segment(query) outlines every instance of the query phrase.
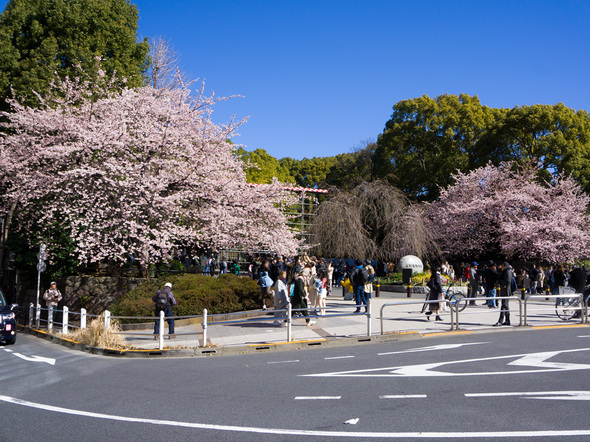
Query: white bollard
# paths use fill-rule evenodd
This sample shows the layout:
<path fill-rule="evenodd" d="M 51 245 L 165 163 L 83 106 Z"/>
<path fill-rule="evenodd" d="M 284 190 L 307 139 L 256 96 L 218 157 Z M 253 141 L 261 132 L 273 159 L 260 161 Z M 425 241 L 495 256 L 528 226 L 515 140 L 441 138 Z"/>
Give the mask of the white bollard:
<path fill-rule="evenodd" d="M 82 329 L 86 329 L 87 325 L 87 313 L 86 309 L 82 308 L 81 307 L 80 316 L 80 328 Z"/>
<path fill-rule="evenodd" d="M 164 346 L 163 340 L 164 338 L 164 321 L 165 315 L 163 310 L 162 309 L 159 313 L 159 349 L 162 350 Z"/>
<path fill-rule="evenodd" d="M 105 309 L 104 316 L 104 333 L 106 334 L 110 326 L 110 321 L 111 315 L 110 311 L 106 310 Z"/>
<path fill-rule="evenodd" d="M 64 306 L 63 309 L 62 331 L 62 335 L 63 333 L 64 335 L 68 333 L 69 311 L 69 310 L 67 306 Z"/>
<path fill-rule="evenodd" d="M 48 314 L 47 327 L 48 331 L 52 331 L 53 327 L 53 312 L 55 307 L 53 306 L 49 306 L 48 309 Z"/>
<path fill-rule="evenodd" d="M 36 328 L 39 329 L 40 325 L 40 321 L 41 305 L 37 303 L 36 308 L 35 316 L 36 320 Z"/>
<path fill-rule="evenodd" d="M 30 303 L 29 312 L 29 328 L 33 328 L 34 312 L 34 304 L 32 303 Z"/>
<path fill-rule="evenodd" d="M 291 342 L 292 340 L 292 306 L 290 302 L 289 301 L 287 308 L 287 342 Z"/>
<path fill-rule="evenodd" d="M 205 347 L 207 346 L 207 342 L 208 338 L 207 333 L 207 308 L 203 309 L 203 341 L 202 346 Z"/>
<path fill-rule="evenodd" d="M 370 336 L 372 335 L 371 312 L 371 298 L 367 299 L 367 313 L 366 311 L 367 319 L 367 336 L 371 337 Z"/>

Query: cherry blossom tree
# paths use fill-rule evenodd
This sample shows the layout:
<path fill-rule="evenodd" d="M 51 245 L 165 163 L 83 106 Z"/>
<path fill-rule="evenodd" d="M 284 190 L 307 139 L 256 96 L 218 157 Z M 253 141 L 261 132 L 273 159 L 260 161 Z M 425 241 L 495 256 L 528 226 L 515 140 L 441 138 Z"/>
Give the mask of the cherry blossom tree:
<path fill-rule="evenodd" d="M 101 71 L 98 81 L 71 79 L 55 82 L 53 98 L 38 97 L 42 106 L 32 108 L 13 100 L 11 112 L 2 114 L 3 130 L 0 140 L 0 181 L 3 205 L 14 212 L 15 227 L 25 232 L 39 232 L 40 238 L 30 238 L 31 243 L 43 240 L 51 242 L 48 232 L 57 225 L 68 231 L 76 245 L 75 254 L 81 263 L 102 261 L 123 262 L 131 254 L 146 268 L 150 261 L 168 257 L 177 248 L 233 248 L 274 250 L 280 253 L 294 253 L 299 245 L 286 226 L 285 217 L 278 208 L 281 201 L 292 202 L 279 186 L 247 187 L 242 162 L 236 154 L 236 146 L 228 141 L 244 120 L 221 125 L 211 122 L 212 106 L 221 99 L 203 94 L 203 86 L 193 94 L 189 88 L 157 89 L 146 87 L 116 91 Z"/>
<path fill-rule="evenodd" d="M 498 257 L 546 260 L 552 262 L 566 262 L 589 255 L 590 249 L 590 221 L 587 210 L 590 199 L 572 178 L 558 175 L 550 182 L 540 180 L 537 166 L 518 166 L 510 161 L 497 167 L 490 164 L 468 173 L 459 172 L 454 176 L 455 184 L 441 191 L 440 200 L 428 205 L 427 217 L 443 251 L 451 256 L 476 259 Z"/>

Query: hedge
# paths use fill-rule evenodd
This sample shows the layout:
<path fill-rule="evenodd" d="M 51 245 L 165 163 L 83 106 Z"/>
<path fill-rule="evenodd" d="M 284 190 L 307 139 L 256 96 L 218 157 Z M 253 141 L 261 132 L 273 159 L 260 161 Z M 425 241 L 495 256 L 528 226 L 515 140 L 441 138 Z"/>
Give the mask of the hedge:
<path fill-rule="evenodd" d="M 154 308 L 153 295 L 169 281 L 172 285 L 172 290 L 177 301 L 177 305 L 173 307 L 174 316 L 201 315 L 205 307 L 210 314 L 225 313 L 257 309 L 261 307 L 260 290 L 258 284 L 250 278 L 227 274 L 216 277 L 202 275 L 186 274 L 149 279 L 113 304 L 110 309 L 114 316 L 154 316 Z M 127 322 L 145 322 L 132 320 Z"/>

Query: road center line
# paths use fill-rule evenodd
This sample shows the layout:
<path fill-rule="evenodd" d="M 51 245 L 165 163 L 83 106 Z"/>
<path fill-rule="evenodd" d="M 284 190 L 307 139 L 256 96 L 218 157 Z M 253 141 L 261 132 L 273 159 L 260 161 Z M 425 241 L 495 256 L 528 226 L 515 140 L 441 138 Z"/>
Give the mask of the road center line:
<path fill-rule="evenodd" d="M 569 436 L 590 436 L 590 429 L 578 430 L 544 430 L 465 432 L 371 432 L 305 430 L 236 426 L 198 423 L 119 416 L 72 409 L 27 401 L 7 396 L 0 395 L 0 401 L 13 404 L 57 413 L 124 422 L 136 423 L 220 431 L 227 431 L 248 433 L 302 436 L 306 437 L 313 436 L 319 437 L 354 438 L 409 438 L 432 439 L 483 438 L 554 437 L 563 438 Z"/>
<path fill-rule="evenodd" d="M 348 355 L 346 356 L 328 357 L 323 358 L 326 360 L 346 359 L 347 358 L 352 358 L 356 357 L 352 355 Z"/>
<path fill-rule="evenodd" d="M 298 396 L 293 399 L 295 400 L 337 400 L 341 399 L 341 396 Z"/>
<path fill-rule="evenodd" d="M 289 360 L 287 361 L 270 361 L 266 363 L 269 364 L 273 364 L 290 363 L 296 363 L 301 361 L 299 360 Z"/>
<path fill-rule="evenodd" d="M 427 398 L 427 395 L 423 394 L 417 394 L 415 395 L 382 395 L 378 397 L 381 399 L 402 399 L 421 398 Z"/>

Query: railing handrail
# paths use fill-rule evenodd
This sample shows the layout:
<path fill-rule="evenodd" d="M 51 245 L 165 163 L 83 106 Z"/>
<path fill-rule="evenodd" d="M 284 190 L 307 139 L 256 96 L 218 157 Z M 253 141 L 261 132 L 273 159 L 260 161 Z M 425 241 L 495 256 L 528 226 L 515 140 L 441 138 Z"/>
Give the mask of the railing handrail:
<path fill-rule="evenodd" d="M 404 301 L 390 303 L 386 303 L 381 306 L 380 311 L 380 315 L 381 335 L 385 334 L 384 333 L 383 328 L 384 325 L 383 320 L 384 319 L 383 312 L 385 307 L 404 305 L 417 304 L 425 304 L 444 303 L 448 304 L 451 310 L 450 312 L 451 322 L 451 330 L 454 330 L 453 312 L 452 303 L 447 299 L 440 299 L 438 300 Z"/>

